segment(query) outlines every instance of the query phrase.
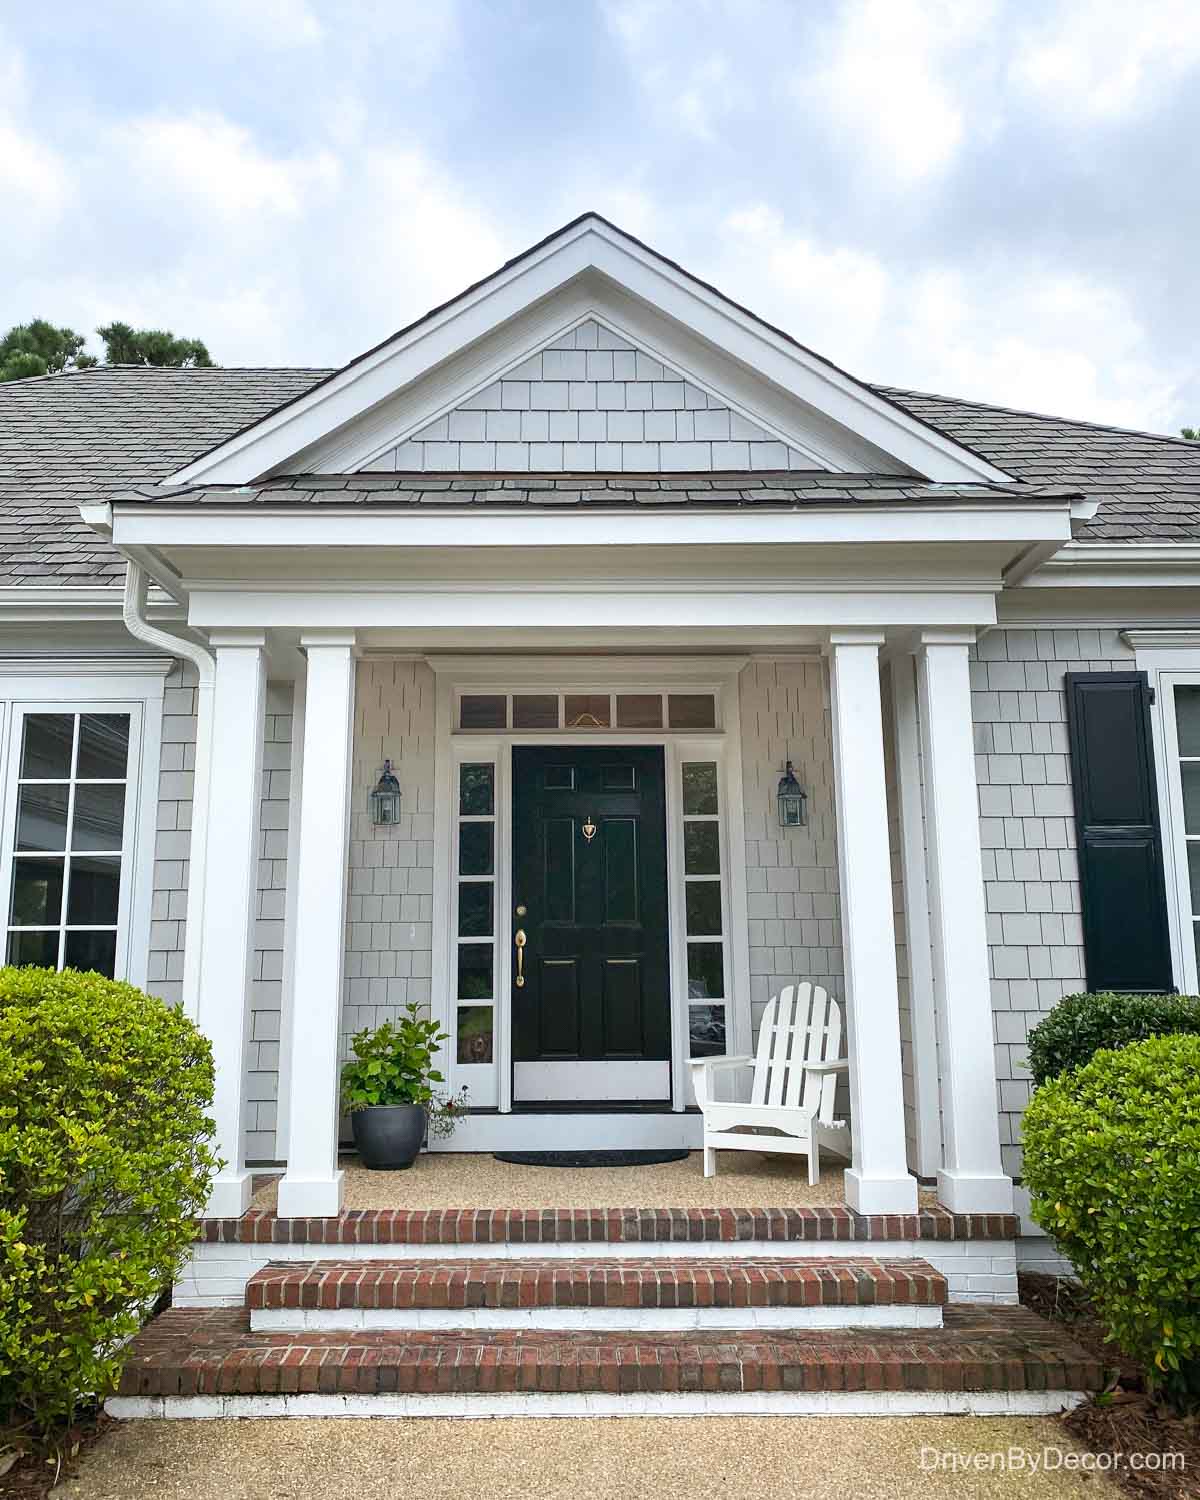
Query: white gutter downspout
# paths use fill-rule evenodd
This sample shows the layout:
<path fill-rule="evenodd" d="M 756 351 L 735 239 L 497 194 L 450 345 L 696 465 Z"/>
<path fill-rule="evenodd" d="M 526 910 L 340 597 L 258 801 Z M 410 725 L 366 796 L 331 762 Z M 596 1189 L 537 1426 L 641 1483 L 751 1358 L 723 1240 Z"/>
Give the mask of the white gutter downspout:
<path fill-rule="evenodd" d="M 215 659 L 207 649 L 191 640 L 170 633 L 150 624 L 145 616 L 148 578 L 140 564 L 128 559 L 122 608 L 124 625 L 132 636 L 193 664 L 198 674 L 196 736 L 183 976 L 183 1010 L 193 1021 L 199 1017 L 199 971 L 203 922 L 208 833 L 208 806 L 212 744 Z"/>

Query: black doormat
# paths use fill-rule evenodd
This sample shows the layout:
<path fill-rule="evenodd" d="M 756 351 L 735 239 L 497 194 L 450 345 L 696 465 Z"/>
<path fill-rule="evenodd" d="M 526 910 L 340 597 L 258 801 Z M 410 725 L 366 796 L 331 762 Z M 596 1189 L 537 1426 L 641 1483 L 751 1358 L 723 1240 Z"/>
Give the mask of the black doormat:
<path fill-rule="evenodd" d="M 616 1150 L 528 1152 L 522 1151 L 494 1152 L 494 1159 L 503 1162 L 526 1166 L 565 1167 L 606 1167 L 641 1166 L 675 1162 L 686 1159 L 689 1153 L 686 1149 L 667 1150 Z"/>

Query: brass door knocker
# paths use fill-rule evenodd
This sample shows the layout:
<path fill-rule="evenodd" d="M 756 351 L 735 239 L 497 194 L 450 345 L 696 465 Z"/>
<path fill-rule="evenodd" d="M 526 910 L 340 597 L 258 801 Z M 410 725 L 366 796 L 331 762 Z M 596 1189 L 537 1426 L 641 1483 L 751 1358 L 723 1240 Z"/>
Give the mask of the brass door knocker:
<path fill-rule="evenodd" d="M 582 826 L 581 831 L 586 841 L 590 843 L 593 839 L 597 831 L 597 829 L 589 815 L 586 822 Z"/>

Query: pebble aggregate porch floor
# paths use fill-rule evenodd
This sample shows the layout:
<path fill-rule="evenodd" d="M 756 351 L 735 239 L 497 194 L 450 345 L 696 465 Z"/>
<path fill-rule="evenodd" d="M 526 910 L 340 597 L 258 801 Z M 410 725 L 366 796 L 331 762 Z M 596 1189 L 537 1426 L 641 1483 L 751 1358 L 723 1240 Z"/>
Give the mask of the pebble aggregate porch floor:
<path fill-rule="evenodd" d="M 1031 1454 L 1077 1451 L 1057 1421 L 1047 1418 L 842 1418 L 831 1420 L 738 1417 L 707 1421 L 650 1418 L 522 1420 L 505 1422 L 420 1419 L 389 1421 L 283 1419 L 117 1423 L 85 1460 L 81 1474 L 58 1491 L 65 1500 L 393 1500 L 399 1497 L 451 1497 L 456 1500 L 644 1500 L 648 1496 L 694 1500 L 830 1500 L 1120 1500 L 1118 1487 L 1106 1478 L 1066 1470 L 953 1472 L 949 1467 L 922 1469 L 941 1454 L 1005 1456 L 1010 1448 Z"/>
<path fill-rule="evenodd" d="M 844 1202 L 843 1164 L 825 1166 L 817 1186 L 808 1186 L 806 1159 L 745 1152 L 718 1152 L 718 1175 L 705 1180 L 699 1152 L 693 1152 L 684 1160 L 672 1163 L 614 1168 L 545 1168 L 502 1163 L 487 1153 L 422 1153 L 411 1169 L 395 1172 L 367 1170 L 352 1157 L 342 1159 L 346 1210 L 467 1207 L 482 1208 L 593 1207 L 600 1204 L 634 1208 L 665 1207 L 831 1206 Z M 275 1209 L 278 1185 L 274 1179 L 257 1190 L 252 1207 Z M 921 1190 L 922 1206 L 937 1201 L 932 1190 Z"/>

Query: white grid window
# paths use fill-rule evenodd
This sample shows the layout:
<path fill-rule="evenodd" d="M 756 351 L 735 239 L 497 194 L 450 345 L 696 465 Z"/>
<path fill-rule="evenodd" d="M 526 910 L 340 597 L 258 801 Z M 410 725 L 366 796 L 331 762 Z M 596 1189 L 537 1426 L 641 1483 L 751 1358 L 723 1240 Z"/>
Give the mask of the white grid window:
<path fill-rule="evenodd" d="M 695 760 L 682 763 L 682 792 L 685 918 L 687 965 L 689 1053 L 693 1057 L 720 1055 L 727 1051 L 723 871 L 720 829 L 719 770 L 717 762 Z"/>
<path fill-rule="evenodd" d="M 496 766 L 490 762 L 463 762 L 458 768 L 455 867 L 456 874 L 455 1053 L 458 1065 L 492 1064 L 494 1058 L 496 903 L 497 850 L 496 845 Z"/>
<path fill-rule="evenodd" d="M 1197 956 L 1197 968 L 1200 969 L 1200 685 L 1180 684 L 1173 689 L 1183 814 L 1183 835 L 1186 846 L 1189 896 L 1186 903 L 1191 920 L 1193 945 Z"/>
<path fill-rule="evenodd" d="M 124 868 L 131 715 L 118 712 L 27 712 L 23 718 L 15 772 L 15 806 L 12 820 L 11 877 L 7 918 L 6 962 L 93 970 L 112 976 L 115 970 Z"/>

